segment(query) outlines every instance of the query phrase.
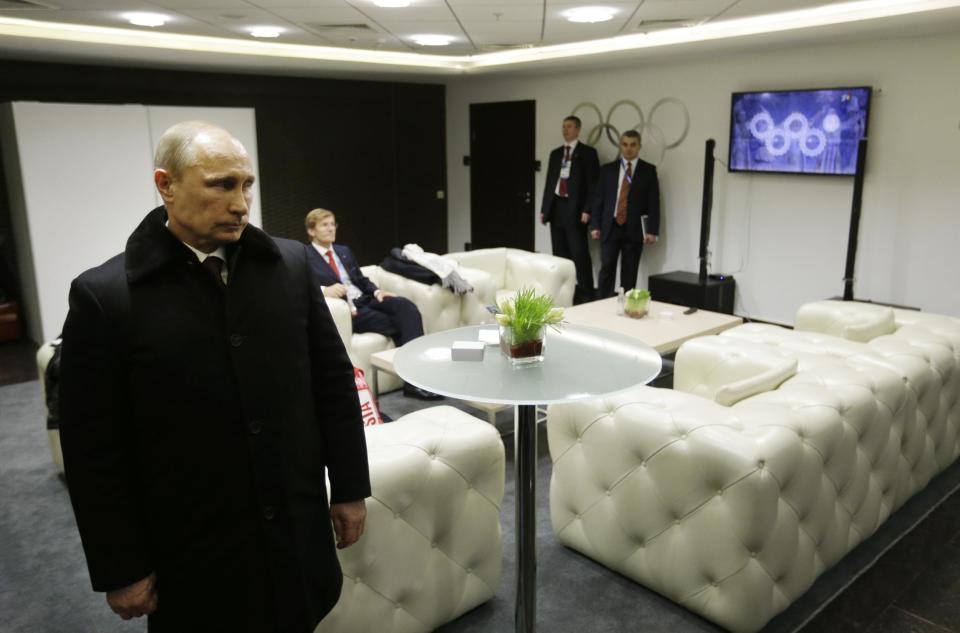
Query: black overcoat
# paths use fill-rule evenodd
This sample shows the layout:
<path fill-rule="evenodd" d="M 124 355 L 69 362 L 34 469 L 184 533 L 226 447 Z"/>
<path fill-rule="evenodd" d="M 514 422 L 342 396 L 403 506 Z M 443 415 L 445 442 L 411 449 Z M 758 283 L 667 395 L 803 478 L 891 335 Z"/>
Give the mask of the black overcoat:
<path fill-rule="evenodd" d="M 342 580 L 333 542 L 323 467 L 328 468 L 332 502 L 359 500 L 370 494 L 363 428 L 351 366 L 301 243 L 271 237 L 251 225 L 228 251 L 229 285 L 224 289 L 198 264 L 196 256 L 165 228 L 166 209 L 158 206 L 129 237 L 125 252 L 74 280 L 63 338 L 61 396 L 61 431 L 67 479 L 94 589 L 102 592 L 126 586 L 157 571 L 160 604 L 150 630 L 310 631 L 337 600 Z"/>

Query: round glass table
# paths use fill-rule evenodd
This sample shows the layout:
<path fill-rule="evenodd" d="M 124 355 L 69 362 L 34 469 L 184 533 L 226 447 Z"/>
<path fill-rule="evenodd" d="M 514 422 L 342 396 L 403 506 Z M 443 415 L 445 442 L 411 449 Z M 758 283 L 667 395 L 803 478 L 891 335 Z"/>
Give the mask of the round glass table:
<path fill-rule="evenodd" d="M 604 330 L 567 324 L 558 330 L 548 328 L 545 338 L 544 361 L 530 365 L 512 365 L 495 343 L 486 344 L 482 361 L 453 361 L 451 350 L 454 342 L 481 340 L 481 330 L 495 341 L 496 326 L 470 326 L 426 335 L 408 342 L 395 353 L 394 370 L 405 382 L 442 395 L 459 399 L 517 406 L 515 441 L 517 577 L 516 598 L 516 632 L 531 633 L 535 630 L 536 598 L 536 515 L 535 497 L 537 438 L 535 409 L 537 405 L 569 402 L 600 397 L 650 382 L 661 370 L 661 356 L 637 338 Z"/>

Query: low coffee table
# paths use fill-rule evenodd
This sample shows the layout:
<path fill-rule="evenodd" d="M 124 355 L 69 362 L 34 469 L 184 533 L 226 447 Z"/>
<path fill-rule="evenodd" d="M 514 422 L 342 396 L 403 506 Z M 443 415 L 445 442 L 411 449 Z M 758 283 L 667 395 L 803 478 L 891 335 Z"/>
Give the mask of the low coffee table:
<path fill-rule="evenodd" d="M 739 317 L 700 309 L 689 315 L 685 314 L 686 306 L 650 301 L 647 315 L 639 320 L 618 314 L 617 297 L 582 304 L 564 309 L 564 320 L 572 324 L 588 326 L 632 336 L 649 345 L 662 355 L 674 353 L 684 341 L 702 336 L 716 334 L 741 324 L 743 320 Z"/>

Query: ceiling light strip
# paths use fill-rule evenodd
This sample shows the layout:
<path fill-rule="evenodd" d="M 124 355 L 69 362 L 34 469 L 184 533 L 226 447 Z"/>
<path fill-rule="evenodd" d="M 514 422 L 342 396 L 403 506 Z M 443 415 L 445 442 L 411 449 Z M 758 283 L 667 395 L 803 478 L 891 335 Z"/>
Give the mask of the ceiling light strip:
<path fill-rule="evenodd" d="M 84 25 L 46 22 L 16 18 L 0 17 L 0 35 L 85 43 L 226 54 L 384 65 L 458 72 L 572 57 L 707 41 L 833 25 L 865 20 L 885 18 L 960 7 L 960 0 L 863 0 L 855 2 L 820 6 L 808 9 L 706 23 L 695 27 L 669 29 L 651 33 L 624 35 L 606 39 L 462 56 L 413 53 L 265 42 Z"/>
<path fill-rule="evenodd" d="M 15 18 L 0 17 L 0 35 L 86 43 L 199 52 L 329 61 L 351 62 L 453 70 L 458 70 L 469 61 L 469 57 L 355 49 L 232 39 L 95 26 L 45 22 Z"/>
<path fill-rule="evenodd" d="M 471 57 L 468 68 L 486 68 L 507 65 L 559 59 L 570 57 L 658 47 L 818 27 L 960 7 L 960 0 L 862 0 L 864 1 L 820 6 L 815 8 L 719 21 L 696 26 L 668 29 L 651 33 L 640 33 L 596 40 L 488 53 Z"/>

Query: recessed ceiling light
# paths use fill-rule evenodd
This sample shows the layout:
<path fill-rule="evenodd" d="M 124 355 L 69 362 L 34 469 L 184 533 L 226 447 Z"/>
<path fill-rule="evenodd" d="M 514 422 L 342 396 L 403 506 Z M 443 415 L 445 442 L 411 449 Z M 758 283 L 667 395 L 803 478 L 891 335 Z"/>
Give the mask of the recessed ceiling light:
<path fill-rule="evenodd" d="M 285 30 L 279 27 L 265 26 L 251 27 L 249 30 L 251 36 L 259 38 L 277 38 Z"/>
<path fill-rule="evenodd" d="M 585 7 L 579 7 L 565 11 L 562 14 L 568 21 L 578 23 L 597 23 L 611 20 L 618 11 L 614 8 L 598 6 L 587 6 Z"/>
<path fill-rule="evenodd" d="M 411 36 L 411 39 L 416 43 L 422 46 L 445 46 L 450 44 L 455 38 L 447 35 L 429 34 L 420 34 Z"/>
<path fill-rule="evenodd" d="M 402 8 L 410 6 L 410 0 L 374 0 L 374 4 L 379 7 L 384 8 Z"/>
<path fill-rule="evenodd" d="M 153 13 L 129 13 L 124 15 L 124 18 L 131 24 L 138 26 L 154 27 L 163 26 L 170 19 L 165 15 Z"/>

